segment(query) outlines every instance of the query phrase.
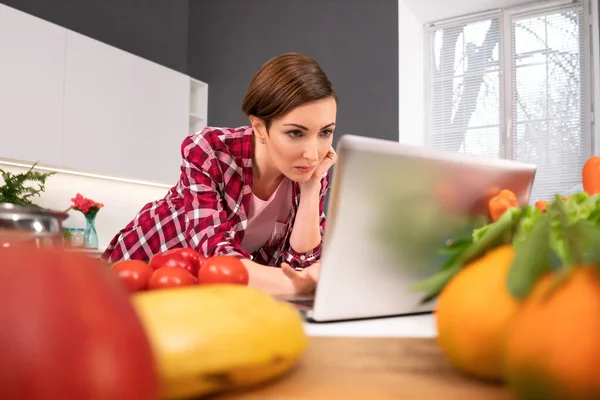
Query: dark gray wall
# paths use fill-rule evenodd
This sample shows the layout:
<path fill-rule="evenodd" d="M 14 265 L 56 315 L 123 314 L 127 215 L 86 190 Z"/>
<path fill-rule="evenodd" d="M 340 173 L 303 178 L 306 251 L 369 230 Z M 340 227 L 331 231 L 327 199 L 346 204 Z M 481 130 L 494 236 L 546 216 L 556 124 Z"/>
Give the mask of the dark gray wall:
<path fill-rule="evenodd" d="M 248 120 L 240 110 L 242 98 L 252 76 L 262 63 L 279 54 L 290 51 L 305 53 L 318 61 L 328 75 L 339 95 L 336 137 L 343 133 L 352 133 L 367 136 L 398 140 L 398 0 L 191 0 L 189 9 L 190 23 L 188 73 L 209 83 L 208 121 L 210 125 L 229 126 L 247 124 Z"/>
<path fill-rule="evenodd" d="M 189 0 L 0 0 L 4 4 L 129 52 L 187 74 L 188 22 Z"/>

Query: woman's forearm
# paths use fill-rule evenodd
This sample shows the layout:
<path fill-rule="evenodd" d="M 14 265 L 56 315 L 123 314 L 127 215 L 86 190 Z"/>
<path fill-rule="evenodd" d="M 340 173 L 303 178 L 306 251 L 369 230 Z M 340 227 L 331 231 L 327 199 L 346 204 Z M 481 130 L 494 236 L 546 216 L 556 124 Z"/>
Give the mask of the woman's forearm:
<path fill-rule="evenodd" d="M 305 253 L 317 247 L 321 241 L 320 226 L 320 183 L 301 188 L 300 200 L 292 231 L 290 238 L 290 244 L 293 250 L 299 253 Z"/>
<path fill-rule="evenodd" d="M 248 270 L 249 276 L 249 282 L 248 286 L 253 287 L 271 294 L 278 294 L 285 295 L 294 293 L 294 289 L 290 280 L 282 273 L 281 269 L 262 265 L 255 262 L 249 259 L 243 259 L 241 260 Z"/>

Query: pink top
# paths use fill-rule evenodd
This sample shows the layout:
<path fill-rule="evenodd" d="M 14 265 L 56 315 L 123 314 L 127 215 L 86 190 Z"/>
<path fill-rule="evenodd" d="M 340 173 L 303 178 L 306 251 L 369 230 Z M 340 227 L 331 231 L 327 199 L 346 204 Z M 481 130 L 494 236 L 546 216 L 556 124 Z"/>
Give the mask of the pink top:
<path fill-rule="evenodd" d="M 292 193 L 289 179 L 284 178 L 270 198 L 266 200 L 262 200 L 253 194 L 251 199 L 249 211 L 248 222 L 244 237 L 241 244 L 242 249 L 250 253 L 254 252 L 265 244 L 271 238 L 275 240 L 279 239 L 285 235 L 286 231 L 286 223 L 291 210 Z"/>

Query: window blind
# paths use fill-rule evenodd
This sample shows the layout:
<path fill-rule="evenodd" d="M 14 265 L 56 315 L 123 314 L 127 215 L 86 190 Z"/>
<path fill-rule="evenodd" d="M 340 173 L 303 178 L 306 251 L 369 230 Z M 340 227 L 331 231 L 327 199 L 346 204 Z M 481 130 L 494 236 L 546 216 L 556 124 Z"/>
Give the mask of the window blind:
<path fill-rule="evenodd" d="M 581 167 L 592 151 L 586 121 L 587 110 L 585 77 L 587 72 L 585 68 L 583 8 L 579 6 L 536 15 L 516 16 L 512 18 L 512 102 L 512 158 L 536 164 L 538 168 L 532 193 L 532 199 L 551 199 L 554 194 L 566 191 L 581 182 Z"/>
<path fill-rule="evenodd" d="M 456 25 L 430 31 L 430 45 L 428 107 L 429 142 L 432 146 L 451 151 L 456 151 L 492 157 L 503 157 L 503 140 L 501 133 L 502 104 L 500 100 L 500 62 L 499 57 L 500 21 L 498 17 Z"/>
<path fill-rule="evenodd" d="M 541 199 L 549 199 L 556 193 L 563 192 L 581 183 L 581 168 L 592 149 L 587 118 L 591 105 L 586 91 L 589 86 L 586 53 L 586 34 L 583 4 L 575 3 L 567 7 L 539 10 L 534 13 L 516 14 L 505 11 L 487 15 L 483 18 L 438 27 L 434 25 L 429 31 L 429 54 L 427 88 L 427 128 L 429 145 L 438 148 L 496 158 L 508 158 L 536 164 L 538 168 L 531 197 L 532 202 Z"/>

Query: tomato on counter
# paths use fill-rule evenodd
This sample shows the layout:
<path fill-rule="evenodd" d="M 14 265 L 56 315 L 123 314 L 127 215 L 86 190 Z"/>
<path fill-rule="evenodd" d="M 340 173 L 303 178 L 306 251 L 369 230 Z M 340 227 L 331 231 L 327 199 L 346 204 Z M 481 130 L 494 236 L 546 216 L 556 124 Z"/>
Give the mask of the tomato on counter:
<path fill-rule="evenodd" d="M 149 280 L 153 272 L 153 270 L 146 262 L 138 260 L 121 260 L 112 265 L 111 270 L 117 274 L 121 281 L 130 292 L 134 292 L 147 290 Z"/>
<path fill-rule="evenodd" d="M 174 267 L 159 268 L 154 271 L 151 276 L 148 283 L 148 290 L 158 289 L 172 288 L 191 285 L 195 285 L 197 281 L 196 277 L 190 273 L 188 269 L 174 266 Z"/>
<path fill-rule="evenodd" d="M 195 276 L 199 270 L 204 264 L 207 259 L 203 254 L 199 253 L 193 249 L 188 247 L 184 248 L 177 248 L 171 249 L 162 254 L 168 255 L 173 254 L 179 254 L 192 265 L 192 271 L 189 271 Z"/>
<path fill-rule="evenodd" d="M 152 256 L 149 262 L 150 267 L 154 270 L 165 268 L 174 268 L 172 267 L 182 268 L 188 271 L 190 274 L 194 275 L 198 272 L 193 262 L 186 258 L 183 254 L 169 250 L 168 252 L 158 253 Z"/>
<path fill-rule="evenodd" d="M 199 271 L 197 276 L 199 284 L 224 283 L 246 285 L 249 283 L 249 275 L 247 269 L 240 259 L 232 256 L 220 255 L 208 258 L 205 262 L 203 266 Z"/>

